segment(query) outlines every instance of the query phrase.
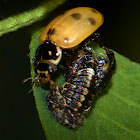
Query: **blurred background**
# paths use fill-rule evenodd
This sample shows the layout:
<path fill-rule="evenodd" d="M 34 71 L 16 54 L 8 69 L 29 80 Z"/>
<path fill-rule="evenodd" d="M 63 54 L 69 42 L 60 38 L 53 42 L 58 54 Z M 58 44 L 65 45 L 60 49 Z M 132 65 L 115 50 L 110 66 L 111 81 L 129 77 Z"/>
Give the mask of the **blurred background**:
<path fill-rule="evenodd" d="M 33 32 L 37 28 L 45 25 L 44 20 L 22 28 L 14 32 L 9 33 L 4 35 L 0 37 L 0 75 L 0 90 L 1 88 L 0 97 L 0 122 L 1 132 L 0 139 L 3 140 L 14 139 L 19 140 L 27 140 L 31 139 L 38 140 L 45 140 L 45 136 L 39 119 L 34 100 L 33 93 L 28 91 L 32 90 L 30 81 L 25 84 L 22 83 L 23 79 L 30 77 L 29 49 L 30 40 Z M 101 28 L 96 32 L 99 32 L 103 38 L 105 46 L 112 49 L 128 58 L 133 61 L 140 63 L 140 59 L 139 55 L 140 51 L 140 16 L 139 1 L 133 0 L 134 1 L 122 0 L 113 0 L 115 1 L 109 0 L 104 1 L 98 0 L 68 0 L 65 4 L 57 8 L 60 13 L 68 9 L 75 7 L 81 6 L 92 7 L 100 11 L 104 15 L 105 21 Z M 12 16 L 37 7 L 41 2 L 46 0 L 19 0 L 0 0 L 0 21 L 10 16 Z M 55 12 L 50 13 L 52 19 L 55 14 Z"/>

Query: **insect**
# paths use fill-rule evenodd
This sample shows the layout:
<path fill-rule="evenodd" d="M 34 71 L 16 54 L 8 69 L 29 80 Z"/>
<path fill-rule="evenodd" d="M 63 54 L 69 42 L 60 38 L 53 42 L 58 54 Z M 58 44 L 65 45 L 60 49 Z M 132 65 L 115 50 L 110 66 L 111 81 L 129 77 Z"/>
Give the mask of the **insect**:
<path fill-rule="evenodd" d="M 56 71 L 58 63 L 59 63 L 62 57 L 62 49 L 69 49 L 74 48 L 90 35 L 96 30 L 103 24 L 103 16 L 101 13 L 94 9 L 89 7 L 77 7 L 79 8 L 74 8 L 65 12 L 65 13 L 57 17 L 48 24 L 41 34 L 39 38 L 40 45 L 36 51 L 36 55 L 34 61 L 34 65 L 36 74 L 35 81 L 34 81 L 37 85 L 41 82 L 42 83 L 46 83 L 48 82 L 53 83 L 53 82 L 50 78 L 51 75 Z"/>
<path fill-rule="evenodd" d="M 41 34 L 39 39 L 40 43 L 41 44 L 42 44 L 46 41 L 49 40 L 54 43 L 56 43 L 57 46 L 63 49 L 69 49 L 74 47 L 81 43 L 84 40 L 102 25 L 104 19 L 102 14 L 96 10 L 92 8 L 88 7 L 77 7 L 79 8 L 74 8 L 65 12 L 65 13 L 57 17 L 49 23 Z"/>
<path fill-rule="evenodd" d="M 49 42 L 45 42 L 45 44 L 42 44 L 37 48 L 35 57 L 34 61 L 33 65 L 34 64 L 35 71 L 37 75 L 35 78 L 35 84 L 38 85 L 39 85 L 40 81 L 42 83 L 46 83 L 50 82 L 51 86 L 52 85 L 55 83 L 50 79 L 50 75 L 51 75 L 55 72 L 56 68 L 56 66 L 59 62 L 62 56 L 61 50 L 60 48 L 55 46 L 54 44 L 50 44 Z"/>
<path fill-rule="evenodd" d="M 80 49 L 73 51 L 72 54 L 68 54 L 72 57 L 66 61 L 66 71 L 65 75 L 66 81 L 63 86 L 62 88 L 57 87 L 57 86 L 48 94 L 47 99 L 48 100 L 50 104 L 48 107 L 49 109 L 53 110 L 54 114 L 59 122 L 71 128 L 75 128 L 81 124 L 82 124 L 83 120 L 83 114 L 88 111 L 90 110 L 92 100 L 94 95 L 102 89 L 106 87 L 110 79 L 112 74 L 112 70 L 114 69 L 115 62 L 114 53 L 110 50 L 104 47 L 102 47 L 105 51 L 105 58 L 103 54 L 96 55 L 92 48 L 89 46 L 85 46 L 81 48 L 78 48 Z"/>

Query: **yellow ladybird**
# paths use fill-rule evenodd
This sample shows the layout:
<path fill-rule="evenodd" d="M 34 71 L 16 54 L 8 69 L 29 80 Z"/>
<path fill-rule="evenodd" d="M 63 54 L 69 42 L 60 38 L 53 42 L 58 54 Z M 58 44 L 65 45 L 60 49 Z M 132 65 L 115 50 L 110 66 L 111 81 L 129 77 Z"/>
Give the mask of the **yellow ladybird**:
<path fill-rule="evenodd" d="M 42 44 L 46 41 L 50 41 L 57 45 L 59 47 L 63 49 L 68 49 L 73 48 L 79 44 L 89 36 L 103 24 L 104 19 L 102 14 L 98 11 L 92 8 L 88 7 L 79 7 L 66 11 L 64 14 L 57 17 L 49 23 L 41 34 L 39 39 L 40 43 L 41 44 Z"/>
<path fill-rule="evenodd" d="M 50 82 L 52 86 L 54 84 L 50 77 L 57 69 L 57 65 L 58 65 L 62 57 L 62 49 L 70 49 L 75 47 L 79 44 L 89 36 L 103 24 L 103 16 L 101 13 L 94 9 L 89 7 L 79 7 L 66 11 L 64 14 L 57 17 L 48 24 L 41 34 L 39 39 L 40 43 L 40 44 L 37 50 L 36 49 L 36 54 L 34 60 L 34 69 L 35 67 L 36 76 L 34 82 L 37 86 L 40 83 L 46 83 Z M 32 79 L 30 78 L 29 78 L 25 80 L 27 81 L 28 79 Z"/>

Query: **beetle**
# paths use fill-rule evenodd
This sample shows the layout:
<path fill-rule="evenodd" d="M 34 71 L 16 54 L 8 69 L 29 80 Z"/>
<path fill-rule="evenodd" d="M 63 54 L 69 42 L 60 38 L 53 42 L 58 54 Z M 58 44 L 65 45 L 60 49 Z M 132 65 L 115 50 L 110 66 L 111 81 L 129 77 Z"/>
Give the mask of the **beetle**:
<path fill-rule="evenodd" d="M 59 16 L 50 22 L 43 31 L 40 36 L 39 39 L 40 44 L 43 44 L 46 40 L 50 40 L 51 42 L 56 43 L 56 45 L 63 49 L 68 49 L 73 48 L 79 44 L 84 40 L 102 25 L 104 20 L 103 15 L 98 11 L 92 8 L 88 7 L 79 7 L 69 10 L 62 15 Z"/>
<path fill-rule="evenodd" d="M 52 82 L 50 79 L 50 75 L 52 75 L 56 70 L 59 63 L 62 57 L 62 49 L 72 49 L 76 48 L 79 44 L 89 36 L 103 24 L 104 19 L 102 14 L 98 11 L 92 8 L 88 7 L 76 7 L 78 8 L 74 8 L 67 11 L 63 14 L 57 17 L 48 24 L 41 34 L 39 38 L 40 45 L 36 51 L 36 53 L 34 61 L 35 70 L 37 75 L 35 78 L 35 83 L 46 83 L 51 81 Z"/>

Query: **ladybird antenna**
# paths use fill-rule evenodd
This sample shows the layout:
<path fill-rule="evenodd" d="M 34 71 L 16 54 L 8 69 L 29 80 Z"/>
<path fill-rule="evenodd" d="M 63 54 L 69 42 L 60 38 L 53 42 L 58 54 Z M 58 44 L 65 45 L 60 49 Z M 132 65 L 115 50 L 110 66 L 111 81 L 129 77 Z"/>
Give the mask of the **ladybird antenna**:
<path fill-rule="evenodd" d="M 28 91 L 29 95 L 33 90 L 32 88 Z"/>
<path fill-rule="evenodd" d="M 30 77 L 28 78 L 27 78 L 22 81 L 23 83 L 23 84 L 27 82 L 29 80 L 34 79 Z"/>
<path fill-rule="evenodd" d="M 27 82 L 29 80 L 35 80 L 39 77 L 38 76 L 33 78 L 31 77 L 27 78 L 23 80 L 23 84 Z M 34 82 L 33 81 L 33 83 L 34 83 Z"/>

